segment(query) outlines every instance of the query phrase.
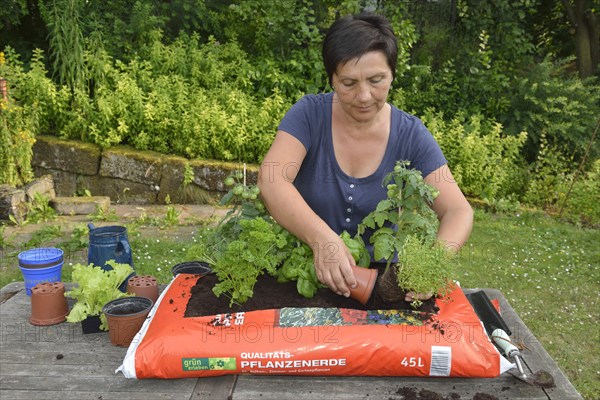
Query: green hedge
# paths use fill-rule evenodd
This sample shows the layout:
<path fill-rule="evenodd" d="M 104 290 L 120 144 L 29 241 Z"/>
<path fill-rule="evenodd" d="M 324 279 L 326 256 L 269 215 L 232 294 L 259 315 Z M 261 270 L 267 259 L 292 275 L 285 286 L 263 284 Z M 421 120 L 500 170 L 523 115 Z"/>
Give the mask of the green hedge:
<path fill-rule="evenodd" d="M 482 117 L 475 115 L 465 119 L 458 116 L 447 122 L 442 114 L 427 111 L 422 120 L 432 133 L 443 150 L 456 181 L 465 194 L 490 201 L 505 198 L 519 189 L 515 183 L 520 172 L 521 158 L 520 151 L 527 137 L 527 133 L 523 132 L 517 136 L 507 136 L 503 134 L 501 124 L 489 121 L 482 121 Z"/>
<path fill-rule="evenodd" d="M 293 82 L 276 68 L 264 76 L 264 63 L 257 67 L 236 42 L 220 43 L 213 39 L 202 43 L 197 36 L 181 36 L 171 44 L 163 44 L 160 32 L 154 32 L 154 39 L 127 63 L 113 59 L 101 49 L 85 52 L 89 80 L 83 89 L 57 85 L 48 75 L 42 50 L 36 50 L 26 68 L 12 49 L 7 48 L 0 72 L 9 81 L 12 107 L 13 118 L 6 118 L 2 128 L 3 151 L 0 155 L 1 182 L 19 184 L 31 179 L 31 140 L 22 140 L 22 135 L 41 133 L 96 143 L 104 147 L 125 144 L 141 150 L 150 150 L 192 158 L 260 162 L 272 142 L 278 122 L 303 92 L 286 95 L 279 90 L 278 81 Z M 444 150 L 457 181 L 465 193 L 505 209 L 522 202 L 534 206 L 562 210 L 587 223 L 598 223 L 597 210 L 592 206 L 582 206 L 596 202 L 590 189 L 596 187 L 599 175 L 588 168 L 575 176 L 580 162 L 568 153 L 582 147 L 599 96 L 583 96 L 594 87 L 575 80 L 562 81 L 555 77 L 541 90 L 534 87 L 523 91 L 530 111 L 519 114 L 530 131 L 514 133 L 515 125 L 509 130 L 492 118 L 462 111 L 446 115 L 433 107 L 414 112 L 422 118 Z M 410 109 L 410 95 L 404 87 L 392 91 L 391 101 L 401 107 Z M 539 141 L 535 161 L 527 164 L 524 148 L 535 137 Z M 256 80 L 271 88 L 270 93 L 256 92 Z M 564 97 L 568 104 L 563 113 L 558 112 L 555 103 Z M 542 136 L 555 151 L 543 151 Z M 574 185 L 570 191 L 565 184 L 572 181 Z M 551 68 L 546 64 L 540 71 L 547 71 Z M 568 135 L 570 131 L 578 134 L 577 138 Z M 590 166 L 596 155 L 592 150 Z M 552 102 L 543 100 L 551 94 Z"/>

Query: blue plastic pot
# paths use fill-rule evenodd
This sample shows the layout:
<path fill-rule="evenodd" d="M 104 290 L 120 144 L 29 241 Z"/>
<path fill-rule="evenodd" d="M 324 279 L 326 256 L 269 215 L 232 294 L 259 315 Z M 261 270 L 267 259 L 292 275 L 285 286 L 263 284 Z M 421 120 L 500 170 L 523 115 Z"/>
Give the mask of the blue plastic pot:
<path fill-rule="evenodd" d="M 18 254 L 19 266 L 22 272 L 25 282 L 26 294 L 31 297 L 31 289 L 39 283 L 48 282 L 57 282 L 61 281 L 63 261 L 63 250 L 56 248 L 35 248 L 30 250 L 24 251 Z"/>

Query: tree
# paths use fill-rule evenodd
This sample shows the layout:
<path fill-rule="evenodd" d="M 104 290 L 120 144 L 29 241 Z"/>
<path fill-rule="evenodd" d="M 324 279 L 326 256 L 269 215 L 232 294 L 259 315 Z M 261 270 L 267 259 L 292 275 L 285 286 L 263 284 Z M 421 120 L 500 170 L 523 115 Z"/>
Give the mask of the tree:
<path fill-rule="evenodd" d="M 72 93 L 84 87 L 84 39 L 82 29 L 82 25 L 81 10 L 84 3 L 80 0 L 62 0 L 60 1 L 54 1 L 45 12 L 48 15 L 49 39 L 50 48 L 53 61 L 54 72 L 60 83 L 65 84 L 69 87 Z"/>
<path fill-rule="evenodd" d="M 600 62 L 600 22 L 598 6 L 598 1 L 590 0 L 562 0 L 562 4 L 571 24 L 572 24 L 575 36 L 576 53 L 578 70 L 581 78 L 586 78 L 596 73 Z M 595 7 L 592 6 L 595 2 Z"/>

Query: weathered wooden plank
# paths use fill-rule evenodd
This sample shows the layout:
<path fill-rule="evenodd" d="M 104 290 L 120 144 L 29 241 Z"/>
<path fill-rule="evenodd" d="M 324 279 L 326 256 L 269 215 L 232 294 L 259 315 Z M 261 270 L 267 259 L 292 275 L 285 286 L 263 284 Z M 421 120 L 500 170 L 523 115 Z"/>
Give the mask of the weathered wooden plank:
<path fill-rule="evenodd" d="M 471 399 L 477 393 L 493 394 L 500 399 L 548 400 L 547 395 L 541 390 L 521 382 L 517 383 L 513 380 L 500 378 L 495 379 L 427 378 L 405 377 L 335 377 L 249 376 L 245 375 L 238 378 L 232 400 L 247 399 L 245 400 L 272 398 L 268 394 L 277 394 L 277 398 L 283 400 L 313 400 L 325 398 L 336 400 L 347 400 L 371 398 L 400 399 L 402 391 L 410 390 L 417 394 L 422 390 L 426 390 L 434 392 L 445 398 L 449 398 L 452 393 L 460 395 L 462 399 Z"/>
<path fill-rule="evenodd" d="M 61 352 L 61 350 L 68 352 L 95 353 L 105 353 L 116 354 L 124 357 L 126 353 L 127 349 L 123 347 L 112 346 L 106 332 L 94 334 L 70 336 L 68 330 L 66 333 L 62 331 L 52 332 L 40 330 L 30 330 L 26 331 L 14 331 L 1 337 L 4 339 L 0 342 L 0 349 L 8 351 L 34 352 L 43 351 L 50 351 Z"/>
<path fill-rule="evenodd" d="M 62 359 L 51 364 L 45 363 L 34 364 L 8 363 L 3 364 L 1 368 L 2 375 L 21 376 L 38 376 L 59 377 L 82 376 L 109 377 L 114 377 L 116 368 L 112 365 L 94 363 L 85 365 L 77 364 L 61 364 Z"/>
<path fill-rule="evenodd" d="M 5 293 L 15 293 L 24 290 L 24 282 L 20 281 L 16 282 L 12 282 L 5 285 L 4 287 L 0 288 L 0 295 L 1 295 Z"/>
<path fill-rule="evenodd" d="M 0 312 L 0 318 L 4 318 L 5 316 L 16 315 L 22 315 L 28 318 L 31 313 L 31 305 L 29 304 L 11 304 L 10 308 L 6 307 L 1 309 Z"/>
<path fill-rule="evenodd" d="M 40 364 L 45 365 L 65 364 L 76 365 L 105 365 L 116 368 L 120 365 L 123 359 L 123 355 L 107 353 L 95 353 L 93 352 L 85 353 L 74 351 L 66 351 L 62 348 L 58 347 L 53 351 L 35 351 L 37 352 L 4 351 L 4 348 L 0 353 L 0 364 L 5 365 L 9 363 L 22 364 L 23 366 Z M 63 358 L 59 360 L 56 357 L 61 354 Z"/>
<path fill-rule="evenodd" d="M 0 290 L 0 304 L 3 304 L 17 295 L 20 291 L 24 291 L 24 282 L 14 282 L 4 286 Z"/>
<path fill-rule="evenodd" d="M 148 394 L 163 392 L 169 392 L 186 394 L 189 397 L 196 383 L 194 379 L 177 379 L 171 380 L 149 379 L 141 380 L 127 379 L 120 375 L 116 375 L 111 377 L 95 376 L 83 376 L 79 375 L 58 377 L 56 376 L 42 376 L 2 375 L 0 378 L 0 390 L 33 390 L 42 392 L 47 390 L 52 391 L 79 391 L 83 392 L 88 391 L 92 388 L 99 391 L 104 391 L 113 392 L 117 391 L 124 392 L 144 392 Z"/>
<path fill-rule="evenodd" d="M 0 311 L 0 313 L 5 314 L 9 314 L 14 313 L 19 314 L 23 312 L 29 314 L 31 311 L 31 301 L 30 297 L 24 296 L 20 296 L 15 295 L 10 300 L 10 302 L 6 302 Z"/>
<path fill-rule="evenodd" d="M 75 376 L 79 378 L 83 376 L 91 376 L 95 378 L 99 378 L 103 377 L 112 382 L 115 379 L 125 379 L 121 376 L 115 376 L 115 368 L 104 364 L 82 365 L 61 365 L 60 360 L 50 364 L 43 362 L 39 364 L 21 364 L 5 363 L 1 368 L 2 376 L 36 376 L 45 379 L 49 377 L 66 379 L 70 379 Z M 173 381 L 184 386 L 183 390 L 179 390 L 179 392 L 186 393 L 188 397 L 181 397 L 181 395 L 176 398 L 205 399 L 226 399 L 230 397 L 234 387 L 237 376 L 233 375 L 226 376 L 196 379 L 162 380 L 147 380 L 150 381 L 159 382 L 159 386 L 164 386 L 170 390 L 174 386 Z M 140 385 L 145 385 L 144 381 L 138 381 Z M 4 392 L 4 387 L 0 386 Z"/>
<path fill-rule="evenodd" d="M 110 392 L 102 391 L 102 388 L 91 388 L 91 391 L 54 391 L 46 390 L 40 393 L 32 390 L 2 390 L 2 398 L 14 400 L 30 400 L 34 399 L 55 400 L 147 400 L 185 400 L 189 399 L 189 395 L 184 393 L 162 392 L 154 392 L 150 394 L 146 392 Z"/>
<path fill-rule="evenodd" d="M 193 392 L 189 400 L 198 399 L 230 399 L 233 393 L 237 379 L 237 375 L 225 375 L 225 376 L 202 378 L 198 378 Z"/>
<path fill-rule="evenodd" d="M 0 347 L 8 343 L 14 344 L 19 342 L 28 343 L 39 343 L 46 342 L 70 346 L 79 343 L 84 343 L 88 346 L 92 343 L 95 347 L 95 351 L 105 349 L 118 350 L 109 342 L 108 332 L 104 332 L 89 334 L 82 334 L 81 323 L 70 323 L 64 322 L 59 324 L 48 326 L 35 326 L 28 322 L 29 314 L 24 315 L 8 314 L 0 314 Z M 125 349 L 120 349 L 125 355 Z"/>
<path fill-rule="evenodd" d="M 21 289 L 16 292 L 6 292 L 9 293 L 14 293 L 16 294 L 9 299 L 12 301 L 4 303 L 3 309 L 5 310 L 9 310 L 14 307 L 21 307 L 25 306 L 30 308 L 31 300 L 31 298 L 25 294 L 25 288 Z M 24 295 L 16 295 L 21 293 L 22 290 Z"/>

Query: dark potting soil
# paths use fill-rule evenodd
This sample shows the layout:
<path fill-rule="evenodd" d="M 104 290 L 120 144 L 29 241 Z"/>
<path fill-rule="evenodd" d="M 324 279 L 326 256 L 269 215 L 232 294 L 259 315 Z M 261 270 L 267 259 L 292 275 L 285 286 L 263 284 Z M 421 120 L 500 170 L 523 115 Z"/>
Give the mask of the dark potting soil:
<path fill-rule="evenodd" d="M 202 277 L 192 289 L 185 313 L 185 317 L 209 316 L 218 314 L 281 308 L 287 307 L 300 308 L 314 307 L 323 308 L 343 308 L 363 310 L 415 310 L 410 303 L 402 300 L 394 303 L 384 303 L 375 291 L 367 304 L 363 305 L 354 299 L 340 296 L 326 288 L 320 289 L 314 297 L 309 299 L 298 294 L 295 282 L 278 283 L 276 279 L 268 275 L 260 276 L 254 288 L 254 296 L 242 305 L 235 304 L 230 308 L 228 298 L 223 295 L 216 297 L 212 291 L 213 286 L 219 282 L 215 274 Z M 435 303 L 434 299 L 430 299 L 417 309 L 422 315 L 423 320 L 428 320 L 439 310 Z"/>
<path fill-rule="evenodd" d="M 395 393 L 403 396 L 405 400 L 417 400 L 417 391 L 415 388 L 407 387 L 400 387 Z"/>
<path fill-rule="evenodd" d="M 128 315 L 138 313 L 142 311 L 147 308 L 145 305 L 135 304 L 123 304 L 110 310 L 111 315 Z"/>
<path fill-rule="evenodd" d="M 490 394 L 485 393 L 481 393 L 477 392 L 473 398 L 473 400 L 497 400 L 499 399 L 495 396 Z"/>
<path fill-rule="evenodd" d="M 419 391 L 419 399 L 428 400 L 445 400 L 444 396 L 436 392 L 435 392 L 429 390 L 423 389 Z"/>
<path fill-rule="evenodd" d="M 418 392 L 416 388 L 410 387 L 400 387 L 395 393 L 402 396 L 403 400 L 457 400 L 462 397 L 458 394 L 453 392 L 446 396 L 443 396 L 442 394 L 425 389 L 422 389 Z"/>

